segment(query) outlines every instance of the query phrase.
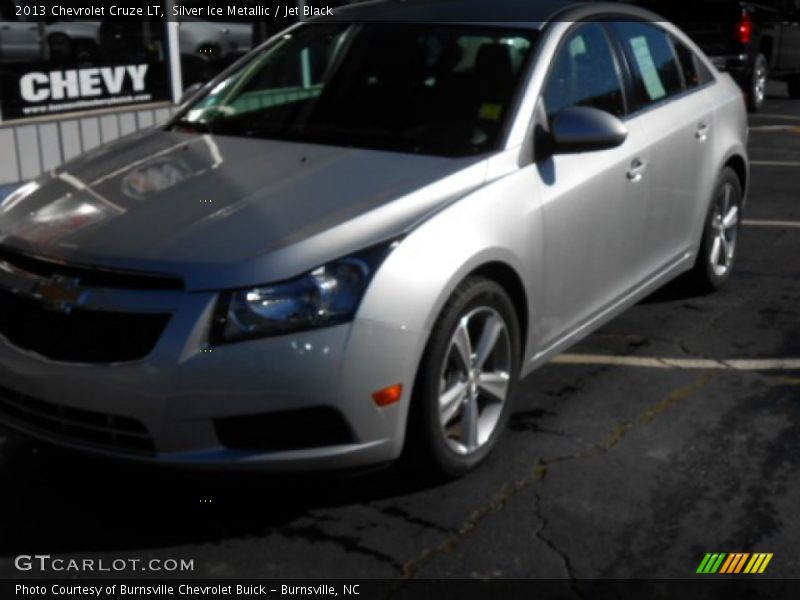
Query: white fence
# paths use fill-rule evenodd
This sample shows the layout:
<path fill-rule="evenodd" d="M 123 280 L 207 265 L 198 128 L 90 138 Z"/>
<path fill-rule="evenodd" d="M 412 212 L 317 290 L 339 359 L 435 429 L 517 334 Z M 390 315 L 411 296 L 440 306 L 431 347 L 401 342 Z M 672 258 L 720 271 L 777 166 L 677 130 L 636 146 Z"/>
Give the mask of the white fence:
<path fill-rule="evenodd" d="M 31 179 L 86 151 L 130 133 L 162 123 L 170 116 L 174 108 L 168 107 L 127 110 L 99 115 L 68 117 L 62 120 L 15 124 L 11 123 L 0 126 L 0 185 L 10 184 Z"/>

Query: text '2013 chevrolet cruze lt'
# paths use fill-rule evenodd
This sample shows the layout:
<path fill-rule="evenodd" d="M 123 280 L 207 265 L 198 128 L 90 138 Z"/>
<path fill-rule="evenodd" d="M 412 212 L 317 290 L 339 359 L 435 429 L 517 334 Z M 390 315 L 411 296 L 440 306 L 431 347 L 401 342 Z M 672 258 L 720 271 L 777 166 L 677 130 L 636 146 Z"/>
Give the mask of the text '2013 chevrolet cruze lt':
<path fill-rule="evenodd" d="M 270 469 L 339 469 L 391 462 L 407 451 L 423 466 L 450 477 L 465 473 L 487 456 L 505 427 L 516 381 L 645 296 L 685 271 L 699 291 L 713 291 L 731 276 L 748 175 L 745 108 L 740 90 L 679 30 L 643 10 L 618 5 L 492 2 L 493 9 L 515 11 L 514 19 L 464 23 L 460 3 L 391 4 L 396 22 L 371 20 L 381 2 L 344 10 L 338 19 L 300 24 L 257 48 L 187 100 L 168 123 L 103 146 L 19 188 L 0 204 L 0 420 L 18 430 L 74 448 L 167 464 Z M 439 22 L 421 22 L 419 11 L 433 8 Z"/>

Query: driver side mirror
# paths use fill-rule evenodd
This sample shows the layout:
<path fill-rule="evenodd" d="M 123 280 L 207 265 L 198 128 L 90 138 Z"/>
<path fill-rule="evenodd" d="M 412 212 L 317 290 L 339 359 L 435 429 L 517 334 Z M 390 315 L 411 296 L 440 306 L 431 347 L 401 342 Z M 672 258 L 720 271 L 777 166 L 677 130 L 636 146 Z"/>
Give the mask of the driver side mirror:
<path fill-rule="evenodd" d="M 610 113 L 596 108 L 588 107 L 573 106 L 563 110 L 553 120 L 550 133 L 553 154 L 562 154 L 586 152 L 608 149 L 620 146 L 627 139 L 628 131 L 622 121 Z"/>

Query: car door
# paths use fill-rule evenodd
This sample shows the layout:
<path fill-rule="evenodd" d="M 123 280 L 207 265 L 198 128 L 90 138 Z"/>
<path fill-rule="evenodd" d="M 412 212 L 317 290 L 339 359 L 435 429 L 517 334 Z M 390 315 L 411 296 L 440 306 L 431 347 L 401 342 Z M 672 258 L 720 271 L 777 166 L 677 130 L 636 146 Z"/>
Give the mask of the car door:
<path fill-rule="evenodd" d="M 713 179 L 708 175 L 712 168 L 714 127 L 713 108 L 703 88 L 692 51 L 656 24 L 636 21 L 614 22 L 611 28 L 617 35 L 626 55 L 632 77 L 632 99 L 635 111 L 643 116 L 642 122 L 650 145 L 651 160 L 648 172 L 650 186 L 646 219 L 647 241 L 642 250 L 654 272 L 664 269 L 685 255 L 694 246 L 697 227 L 698 205 L 707 202 L 711 190 L 706 188 Z M 678 59 L 683 54 L 683 63 Z"/>
<path fill-rule="evenodd" d="M 647 275 L 639 250 L 646 241 L 644 229 L 648 191 L 646 138 L 640 120 L 634 117 L 625 123 L 628 132 L 626 140 L 617 148 L 572 154 L 548 154 L 537 157 L 534 165 L 536 189 L 540 191 L 544 232 L 543 282 L 533 282 L 541 288 L 539 338 L 543 348 L 580 328 L 632 289 Z M 573 106 L 591 106 L 623 118 L 626 112 L 624 87 L 618 58 L 611 44 L 603 24 L 591 22 L 576 25 L 567 33 L 552 62 L 537 110 L 542 127 L 548 128 L 563 109 Z"/>

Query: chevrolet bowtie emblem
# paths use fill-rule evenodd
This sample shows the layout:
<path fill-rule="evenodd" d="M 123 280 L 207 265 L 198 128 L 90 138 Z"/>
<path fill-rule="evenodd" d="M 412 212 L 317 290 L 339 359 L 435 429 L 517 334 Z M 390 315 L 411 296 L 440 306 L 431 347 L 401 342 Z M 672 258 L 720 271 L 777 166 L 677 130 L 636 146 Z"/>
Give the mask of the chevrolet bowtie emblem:
<path fill-rule="evenodd" d="M 69 314 L 73 308 L 79 304 L 87 290 L 79 285 L 79 280 L 60 276 L 53 276 L 52 278 L 39 282 L 35 287 L 33 291 L 33 296 L 42 303 L 44 308 L 51 311 Z"/>

